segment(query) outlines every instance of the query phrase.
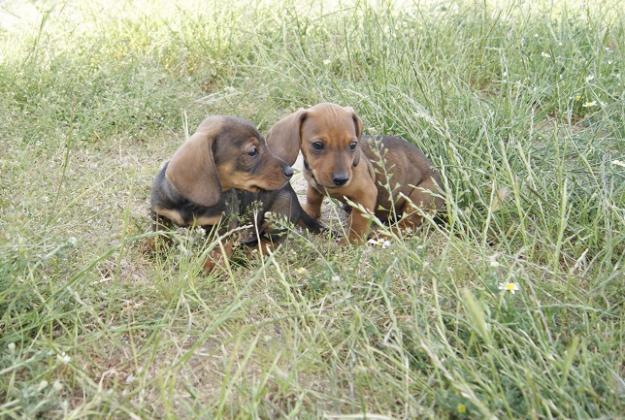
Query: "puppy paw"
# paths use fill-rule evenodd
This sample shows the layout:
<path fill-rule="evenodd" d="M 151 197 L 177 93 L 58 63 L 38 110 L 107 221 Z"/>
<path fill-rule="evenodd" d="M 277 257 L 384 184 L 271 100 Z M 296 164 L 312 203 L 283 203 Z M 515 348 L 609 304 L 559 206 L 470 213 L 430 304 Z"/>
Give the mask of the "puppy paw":
<path fill-rule="evenodd" d="M 203 274 L 207 275 L 213 271 L 215 267 L 224 265 L 225 261 L 221 250 L 217 248 L 212 250 L 207 257 L 204 262 L 202 268 Z"/>
<path fill-rule="evenodd" d="M 212 250 L 207 257 L 203 264 L 203 273 L 208 274 L 213 271 L 217 267 L 226 266 L 228 263 L 228 259 L 232 256 L 234 244 L 234 241 L 226 241 L 223 245 L 223 251 L 225 251 L 225 255 L 222 251 L 222 247 L 217 247 Z"/>
<path fill-rule="evenodd" d="M 215 267 L 217 263 L 209 258 L 207 258 L 204 262 L 203 264 L 202 271 L 204 275 L 207 275 L 211 273 Z"/>
<path fill-rule="evenodd" d="M 158 255 L 162 253 L 167 249 L 170 244 L 170 240 L 159 236 L 148 238 L 142 241 L 138 244 L 138 248 L 141 253 L 147 256 L 154 256 Z"/>

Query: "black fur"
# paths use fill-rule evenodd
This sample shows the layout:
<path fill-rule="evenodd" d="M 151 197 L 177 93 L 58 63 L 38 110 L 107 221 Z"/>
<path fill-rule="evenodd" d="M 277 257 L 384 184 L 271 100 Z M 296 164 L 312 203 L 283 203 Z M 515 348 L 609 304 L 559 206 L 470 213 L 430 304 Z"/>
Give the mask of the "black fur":
<path fill-rule="evenodd" d="M 223 192 L 219 201 L 215 206 L 205 207 L 197 204 L 180 195 L 172 184 L 166 179 L 165 174 L 167 162 L 160 171 L 154 181 L 151 193 L 151 209 L 158 208 L 175 209 L 185 222 L 182 226 L 191 226 L 196 218 L 217 216 L 223 214 L 222 227 L 226 229 L 231 229 L 242 224 L 254 224 L 254 232 L 250 233 L 249 238 L 241 241 L 247 245 L 255 245 L 257 241 L 256 230 L 260 236 L 274 241 L 279 240 L 284 236 L 284 230 L 274 229 L 268 226 L 265 219 L 265 213 L 270 212 L 310 231 L 316 233 L 323 231 L 324 227 L 317 221 L 309 216 L 302 208 L 295 192 L 289 182 L 279 190 L 269 191 L 251 192 L 233 189 Z M 175 223 L 152 212 L 155 230 L 164 227 L 171 227 Z M 208 229 L 213 229 L 212 225 L 202 226 Z"/>

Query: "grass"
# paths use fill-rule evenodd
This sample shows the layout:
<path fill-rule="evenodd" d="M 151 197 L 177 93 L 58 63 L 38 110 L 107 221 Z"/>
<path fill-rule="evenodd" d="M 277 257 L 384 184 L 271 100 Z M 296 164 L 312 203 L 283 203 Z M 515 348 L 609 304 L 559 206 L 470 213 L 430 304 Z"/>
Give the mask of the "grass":
<path fill-rule="evenodd" d="M 4 2 L 0 7 L 0 346 L 0 417 L 330 417 L 344 415 L 441 418 L 557 418 L 620 417 L 625 411 L 625 80 L 625 22 L 620 1 L 593 2 L 447 2 L 405 6 L 375 5 L 364 2 L 329 4 L 299 2 L 244 4 L 203 3 Z M 200 276 L 202 243 L 193 232 L 178 232 L 178 245 L 161 258 L 149 259 L 139 248 L 149 231 L 147 200 L 151 178 L 192 128 L 207 114 L 235 114 L 254 121 L 264 133 L 281 115 L 324 100 L 353 106 L 365 123 L 365 132 L 399 134 L 423 149 L 445 176 L 447 225 L 429 224 L 412 237 L 388 236 L 391 246 L 339 247 L 328 239 L 295 232 L 273 256 L 209 276 Z M 497 286 L 508 281 L 520 286 L 517 294 L 503 293 Z"/>

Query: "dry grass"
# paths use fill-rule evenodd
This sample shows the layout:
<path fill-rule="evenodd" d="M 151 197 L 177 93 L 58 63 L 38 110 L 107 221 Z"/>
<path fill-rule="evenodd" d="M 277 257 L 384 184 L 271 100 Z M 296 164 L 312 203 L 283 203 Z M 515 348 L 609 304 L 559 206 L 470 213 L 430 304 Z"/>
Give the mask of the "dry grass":
<path fill-rule="evenodd" d="M 0 415 L 10 417 L 315 417 L 341 415 L 413 417 L 618 417 L 625 409 L 624 300 L 625 186 L 625 142 L 624 25 L 619 2 L 601 1 L 582 7 L 576 2 L 426 3 L 395 8 L 364 3 L 339 5 L 295 3 L 224 6 L 220 3 L 7 3 L 0 5 L 0 248 Z M 447 225 L 429 224 L 412 236 L 398 237 L 381 229 L 391 246 L 338 247 L 331 239 L 294 232 L 276 254 L 208 277 L 199 275 L 204 244 L 194 232 L 177 232 L 178 245 L 160 257 L 144 256 L 139 245 L 149 233 L 146 207 L 151 179 L 192 127 L 207 114 L 234 114 L 255 121 L 263 132 L 285 112 L 325 100 L 354 106 L 369 132 L 402 135 L 425 151 L 443 171 L 447 193 Z M 521 289 L 515 295 L 499 291 L 499 285 L 510 281 Z M 325 216 L 336 223 L 341 210 L 328 205 Z"/>

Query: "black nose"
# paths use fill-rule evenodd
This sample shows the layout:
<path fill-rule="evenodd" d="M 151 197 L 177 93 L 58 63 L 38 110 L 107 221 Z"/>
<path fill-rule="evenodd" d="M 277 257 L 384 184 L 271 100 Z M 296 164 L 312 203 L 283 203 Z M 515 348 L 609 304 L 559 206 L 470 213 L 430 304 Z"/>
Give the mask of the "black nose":
<path fill-rule="evenodd" d="M 283 172 L 286 177 L 289 178 L 293 175 L 294 172 L 292 167 L 290 166 L 286 166 L 283 168 Z"/>
<path fill-rule="evenodd" d="M 333 181 L 335 185 L 340 186 L 345 184 L 349 179 L 350 178 L 346 175 L 334 175 L 333 177 Z"/>

